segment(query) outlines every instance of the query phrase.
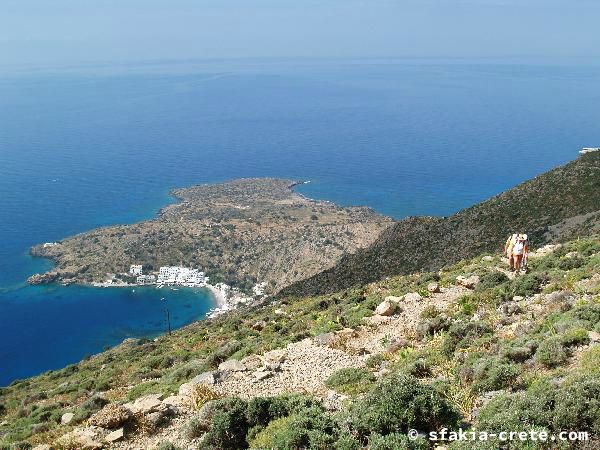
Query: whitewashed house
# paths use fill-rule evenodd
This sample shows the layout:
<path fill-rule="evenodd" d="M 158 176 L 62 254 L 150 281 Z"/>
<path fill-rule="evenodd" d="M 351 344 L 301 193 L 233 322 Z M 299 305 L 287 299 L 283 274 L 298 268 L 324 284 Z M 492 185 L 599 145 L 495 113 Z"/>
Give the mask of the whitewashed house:
<path fill-rule="evenodd" d="M 143 271 L 142 269 L 142 265 L 131 265 L 130 268 L 129 272 L 130 274 L 135 276 L 138 275 L 142 275 Z"/>

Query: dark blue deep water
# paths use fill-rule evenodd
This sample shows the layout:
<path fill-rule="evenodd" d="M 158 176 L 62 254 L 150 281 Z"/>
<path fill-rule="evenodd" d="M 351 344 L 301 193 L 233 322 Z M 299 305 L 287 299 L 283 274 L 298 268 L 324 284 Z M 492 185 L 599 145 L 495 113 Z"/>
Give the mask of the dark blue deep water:
<path fill-rule="evenodd" d="M 27 256 L 30 245 L 55 240 L 102 225 L 128 223 L 152 217 L 168 201 L 170 188 L 241 177 L 270 176 L 312 180 L 301 189 L 304 194 L 348 205 L 364 204 L 398 218 L 410 215 L 448 215 L 573 158 L 582 146 L 600 146 L 600 67 L 420 61 L 339 61 L 334 63 L 274 61 L 168 63 L 126 67 L 97 66 L 58 71 L 14 69 L 0 74 L 0 384 L 67 364 L 132 336 L 153 336 L 165 331 L 165 304 L 171 310 L 175 327 L 202 318 L 213 303 L 206 291 L 158 291 L 151 289 L 95 289 L 79 287 L 25 287 L 26 277 L 49 266 L 48 262 Z"/>

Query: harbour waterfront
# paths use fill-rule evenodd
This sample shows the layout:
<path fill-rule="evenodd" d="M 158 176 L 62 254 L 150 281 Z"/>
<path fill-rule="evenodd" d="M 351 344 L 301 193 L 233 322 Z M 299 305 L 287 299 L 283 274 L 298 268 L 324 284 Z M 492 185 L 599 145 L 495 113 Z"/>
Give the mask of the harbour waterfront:
<path fill-rule="evenodd" d="M 67 364 L 133 336 L 154 336 L 166 331 L 164 303 L 171 305 L 174 328 L 203 317 L 214 304 L 208 291 L 171 291 L 165 302 L 163 290 L 45 286 L 24 286 L 24 280 L 50 263 L 27 256 L 29 246 L 53 241 L 100 226 L 148 219 L 172 200 L 168 194 L 172 188 L 242 177 L 269 176 L 312 180 L 297 189 L 305 195 L 346 205 L 365 204 L 397 218 L 418 214 L 448 215 L 575 157 L 579 149 L 598 145 L 600 67 L 554 66 L 470 62 L 344 61 L 333 63 L 182 63 L 130 68 L 116 67 L 62 71 L 4 71 L 0 79 L 0 195 L 3 201 L 0 224 L 0 384 Z"/>

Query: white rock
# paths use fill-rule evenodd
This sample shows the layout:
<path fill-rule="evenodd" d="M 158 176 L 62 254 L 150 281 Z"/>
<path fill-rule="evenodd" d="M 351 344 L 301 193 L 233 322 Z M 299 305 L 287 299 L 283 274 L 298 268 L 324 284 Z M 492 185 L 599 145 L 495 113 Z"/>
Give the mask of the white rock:
<path fill-rule="evenodd" d="M 403 298 L 404 297 L 394 296 L 386 296 L 384 300 L 388 302 L 398 303 L 402 302 Z"/>
<path fill-rule="evenodd" d="M 116 442 L 122 440 L 124 437 L 124 430 L 125 429 L 121 428 L 119 429 L 114 431 L 108 434 L 105 438 L 106 441 L 110 443 Z"/>
<path fill-rule="evenodd" d="M 600 342 L 600 333 L 599 333 L 595 331 L 589 331 L 588 334 L 588 336 L 590 340 L 590 342 L 595 343 Z"/>
<path fill-rule="evenodd" d="M 469 289 L 473 289 L 480 281 L 480 280 L 479 276 L 475 275 L 470 275 L 472 276 L 466 277 L 461 275 L 456 278 L 457 283 L 462 286 Z"/>
<path fill-rule="evenodd" d="M 436 293 L 440 292 L 440 287 L 438 283 L 436 282 L 432 282 L 428 284 L 427 287 L 428 292 L 432 293 Z"/>
<path fill-rule="evenodd" d="M 411 292 L 413 293 L 408 293 L 404 295 L 404 301 L 407 302 L 418 302 L 422 300 L 422 296 L 419 293 L 415 292 Z"/>
<path fill-rule="evenodd" d="M 287 355 L 287 351 L 284 349 L 276 349 L 265 353 L 263 356 L 263 360 L 265 361 L 272 362 L 277 362 L 281 363 L 286 360 Z"/>
<path fill-rule="evenodd" d="M 231 359 L 221 363 L 218 367 L 220 371 L 233 372 L 245 371 L 247 369 L 246 368 L 243 363 L 242 364 L 239 360 Z"/>
<path fill-rule="evenodd" d="M 188 382 L 181 385 L 178 392 L 179 396 L 189 396 L 191 393 L 194 386 L 203 384 L 206 385 L 215 385 L 217 377 L 215 372 L 205 372 L 193 378 L 193 379 Z"/>
<path fill-rule="evenodd" d="M 74 417 L 74 413 L 70 412 L 66 412 L 68 413 L 63 414 L 61 418 L 61 424 L 64 425 L 70 424 Z"/>
<path fill-rule="evenodd" d="M 384 301 L 378 305 L 374 312 L 375 315 L 386 316 L 392 316 L 395 308 L 393 304 L 389 301 Z"/>
<path fill-rule="evenodd" d="M 150 394 L 137 399 L 133 403 L 129 403 L 124 406 L 134 413 L 140 413 L 147 414 L 155 411 L 159 409 L 162 405 L 162 394 Z"/>
<path fill-rule="evenodd" d="M 481 258 L 483 259 L 480 259 L 484 262 L 490 262 L 494 261 L 494 257 L 489 255 L 487 255 Z"/>
<path fill-rule="evenodd" d="M 257 371 L 253 373 L 254 377 L 256 381 L 260 381 L 263 380 L 272 376 L 272 372 L 271 371 L 263 370 L 257 370 Z"/>

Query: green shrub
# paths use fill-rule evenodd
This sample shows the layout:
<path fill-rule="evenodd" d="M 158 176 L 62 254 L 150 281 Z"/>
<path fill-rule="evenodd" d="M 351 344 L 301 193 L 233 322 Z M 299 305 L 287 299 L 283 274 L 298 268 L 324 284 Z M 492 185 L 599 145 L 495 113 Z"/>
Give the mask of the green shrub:
<path fill-rule="evenodd" d="M 561 259 L 558 265 L 558 268 L 566 271 L 579 268 L 583 266 L 585 263 L 585 259 L 580 257 L 581 256 L 573 256 L 575 257 Z"/>
<path fill-rule="evenodd" d="M 370 372 L 363 368 L 343 368 L 332 374 L 325 382 L 326 386 L 341 393 L 353 395 L 365 392 L 371 388 L 375 380 L 375 376 Z"/>
<path fill-rule="evenodd" d="M 288 394 L 274 397 L 255 397 L 248 402 L 246 413 L 246 417 L 248 422 L 251 427 L 263 427 L 269 424 L 273 420 L 286 416 L 297 414 L 305 409 L 315 407 L 320 405 L 319 401 L 313 398 L 299 394 Z"/>
<path fill-rule="evenodd" d="M 498 432 L 500 430 L 513 430 L 544 429 L 556 432 L 566 430 L 586 431 L 596 434 L 600 432 L 600 381 L 597 377 L 589 376 L 571 380 L 558 386 L 548 380 L 542 380 L 536 383 L 526 391 L 499 395 L 482 408 L 476 425 L 478 429 Z"/>
<path fill-rule="evenodd" d="M 274 448 L 274 435 L 280 433 L 285 432 L 294 418 L 291 416 L 286 417 L 281 417 L 272 421 L 250 441 L 250 448 L 255 449 L 269 449 Z"/>
<path fill-rule="evenodd" d="M 394 375 L 384 379 L 362 399 L 352 405 L 347 422 L 352 429 L 365 438 L 374 432 L 384 435 L 392 433 L 406 433 L 408 429 L 431 430 L 444 426 L 452 426 L 456 424 L 459 416 L 442 395 L 432 387 L 423 384 L 413 377 L 405 375 Z"/>
<path fill-rule="evenodd" d="M 213 417 L 208 431 L 204 439 L 207 448 L 212 449 L 234 449 L 247 447 L 246 436 L 249 426 L 246 416 L 246 402 L 238 398 L 232 397 L 216 400 L 215 407 L 215 413 Z"/>
<path fill-rule="evenodd" d="M 547 367 L 552 368 L 560 365 L 567 361 L 568 355 L 559 336 L 553 336 L 552 337 L 545 339 L 539 346 L 535 354 L 535 361 Z"/>
<path fill-rule="evenodd" d="M 84 402 L 76 411 L 73 419 L 75 423 L 80 422 L 89 418 L 94 413 L 98 411 L 107 404 L 108 404 L 108 400 L 98 396 L 93 396 Z"/>
<path fill-rule="evenodd" d="M 383 436 L 375 433 L 369 437 L 369 450 L 427 450 L 429 447 L 427 441 L 423 438 L 414 441 L 409 439 L 406 435 L 398 433 L 394 433 Z"/>
<path fill-rule="evenodd" d="M 589 338 L 587 330 L 579 327 L 569 329 L 560 336 L 562 344 L 567 347 L 574 346 L 585 345 L 589 343 Z"/>
<path fill-rule="evenodd" d="M 493 331 L 491 327 L 487 323 L 479 321 L 480 322 L 459 322 L 454 324 L 449 328 L 448 333 L 444 340 L 442 351 L 446 356 L 451 356 L 456 349 L 465 349 L 477 339 L 487 335 L 491 335 Z"/>
<path fill-rule="evenodd" d="M 473 388 L 477 391 L 482 392 L 500 390 L 512 386 L 517 380 L 522 371 L 521 367 L 518 365 L 498 357 L 492 357 L 490 358 L 482 358 L 473 366 Z"/>
<path fill-rule="evenodd" d="M 600 380 L 597 376 L 589 375 L 587 376 L 565 382 L 561 389 L 557 390 L 555 397 L 555 407 L 552 417 L 552 427 L 556 430 L 568 430 L 589 431 L 597 435 L 600 433 Z"/>
<path fill-rule="evenodd" d="M 514 296 L 519 296 L 528 297 L 540 292 L 543 284 L 548 281 L 548 276 L 544 273 L 534 273 L 532 274 L 528 274 L 516 277 L 511 284 L 511 294 Z"/>
<path fill-rule="evenodd" d="M 475 290 L 481 292 L 495 287 L 510 280 L 507 275 L 502 272 L 498 271 L 491 271 L 493 272 L 488 272 L 480 277 L 480 283 L 477 285 Z"/>
<path fill-rule="evenodd" d="M 170 442 L 166 441 L 163 441 L 158 445 L 157 450 L 181 450 L 181 448 L 176 446 Z"/>
<path fill-rule="evenodd" d="M 365 363 L 365 365 L 369 368 L 376 368 L 380 366 L 385 360 L 385 356 L 383 353 L 380 353 L 369 356 Z M 0 416 L 1 414 L 1 409 L 0 411 Z"/>
<path fill-rule="evenodd" d="M 297 414 L 283 418 L 277 419 L 269 424 L 264 430 L 260 432 L 252 442 L 252 447 L 262 448 L 257 445 L 262 444 L 264 448 L 272 448 L 280 450 L 294 450 L 302 448 L 311 449 L 323 449 L 332 447 L 339 432 L 337 426 L 333 420 L 325 413 L 321 407 L 311 407 L 304 410 Z"/>
<path fill-rule="evenodd" d="M 355 437 L 348 433 L 342 433 L 334 445 L 334 450 L 361 450 L 363 447 L 359 441 Z"/>

